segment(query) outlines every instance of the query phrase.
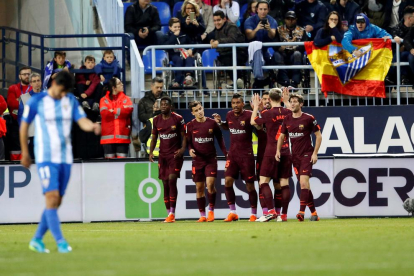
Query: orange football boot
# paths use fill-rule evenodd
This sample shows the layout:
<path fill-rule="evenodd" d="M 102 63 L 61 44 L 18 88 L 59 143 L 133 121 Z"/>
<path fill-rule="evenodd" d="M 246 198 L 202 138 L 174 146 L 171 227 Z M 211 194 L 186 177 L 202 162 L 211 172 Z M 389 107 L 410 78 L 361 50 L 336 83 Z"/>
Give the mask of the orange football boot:
<path fill-rule="evenodd" d="M 202 217 L 201 216 L 197 222 L 207 222 L 207 218 L 203 216 Z"/>
<path fill-rule="evenodd" d="M 296 216 L 299 222 L 303 222 L 304 220 L 305 213 L 301 211 L 299 211 L 299 212 Z"/>
<path fill-rule="evenodd" d="M 239 218 L 237 214 L 233 213 L 229 213 L 229 214 L 225 220 L 224 218 L 224 222 L 227 222 L 238 221 Z"/>
<path fill-rule="evenodd" d="M 165 219 L 164 223 L 171 223 L 175 222 L 175 215 L 173 214 L 169 214 L 169 216 Z"/>
<path fill-rule="evenodd" d="M 214 216 L 214 212 L 213 211 L 209 211 L 208 214 L 207 222 L 213 222 L 215 220 Z"/>
<path fill-rule="evenodd" d="M 257 216 L 252 214 L 250 217 L 249 222 L 255 222 L 257 220 Z"/>

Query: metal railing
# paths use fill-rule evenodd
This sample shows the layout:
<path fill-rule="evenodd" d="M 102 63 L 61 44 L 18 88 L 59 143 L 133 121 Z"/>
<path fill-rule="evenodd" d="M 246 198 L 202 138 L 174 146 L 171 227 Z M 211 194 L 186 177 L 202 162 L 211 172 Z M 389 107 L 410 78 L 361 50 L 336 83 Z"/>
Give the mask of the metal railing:
<path fill-rule="evenodd" d="M 156 67 L 155 50 L 165 50 L 177 48 L 177 45 L 154 45 L 146 47 L 143 52 L 143 55 L 146 55 L 148 51 L 151 51 L 151 58 L 152 62 L 151 66 L 152 72 L 152 77 L 156 77 L 156 72 L 160 70 L 170 71 L 187 70 L 201 71 L 210 70 L 218 70 L 233 71 L 233 92 L 244 91 L 246 99 L 246 93 L 254 94 L 254 90 L 237 89 L 236 83 L 237 77 L 237 70 L 252 70 L 251 66 L 237 66 L 237 55 L 236 48 L 241 47 L 248 47 L 250 43 L 234 43 L 232 44 L 219 44 L 217 48 L 232 48 L 232 54 L 233 66 L 202 67 Z M 391 92 L 392 88 L 396 87 L 396 104 L 401 105 L 401 81 L 400 72 L 401 74 L 400 66 L 409 66 L 408 62 L 400 62 L 400 45 L 396 43 L 396 62 L 391 65 L 397 67 L 397 84 L 394 86 L 388 86 L 389 92 L 389 105 L 394 97 Z M 356 98 L 356 105 L 360 105 L 360 100 L 366 104 L 372 100 L 366 97 L 361 98 L 357 97 L 352 97 L 341 94 L 337 95 L 329 95 L 325 100 L 325 105 L 331 100 L 335 101 L 338 96 L 342 106 L 344 104 L 344 100 L 349 100 L 349 105 Z M 284 69 L 290 70 L 297 69 L 313 70 L 312 65 L 268 65 L 261 67 L 265 70 Z M 308 87 L 314 91 L 314 98 L 315 106 L 320 106 L 320 93 L 318 77 L 315 72 L 314 77 L 315 86 L 313 88 Z M 262 47 L 287 46 L 304 46 L 303 42 L 274 42 L 270 43 L 263 43 Z M 191 45 L 182 45 L 179 47 L 188 48 L 198 48 L 207 49 L 211 48 L 210 44 L 195 44 Z M 229 98 L 228 97 L 228 93 L 226 93 L 225 102 L 225 107 L 228 107 Z M 307 93 L 307 98 L 308 106 L 312 99 L 311 95 Z M 408 87 L 405 86 L 406 90 L 407 102 L 408 105 Z M 380 105 L 384 105 L 384 99 L 379 99 Z M 210 92 L 210 107 L 213 105 L 212 98 Z M 188 97 L 186 94 L 186 108 L 188 105 Z M 200 98 L 204 104 L 204 98 L 202 94 Z M 372 99 L 374 106 L 376 103 L 376 99 Z M 189 97 L 196 99 L 196 93 L 194 93 L 194 97 Z M 220 107 L 220 101 L 218 98 L 218 107 Z M 180 99 L 178 98 L 179 104 L 180 106 Z"/>
<path fill-rule="evenodd" d="M 7 27 L 0 27 L 1 33 L 0 43 L 2 44 L 2 53 L 0 61 L 2 70 L 1 80 L 3 89 L 9 85 L 6 84 L 14 84 L 18 78 L 19 68 L 23 66 L 28 66 L 42 75 L 42 80 L 44 77 L 44 70 L 46 65 L 45 56 L 46 52 L 63 51 L 74 51 L 117 50 L 121 52 L 121 60 L 124 61 L 126 57 L 126 41 L 133 41 L 133 37 L 131 35 L 122 33 L 120 34 L 95 34 L 85 35 L 81 34 L 63 35 L 45 35 L 24 31 L 18 29 Z M 112 47 L 49 47 L 45 46 L 48 39 L 84 38 L 88 37 L 91 38 L 103 37 L 116 38 L 120 38 L 120 44 Z M 15 77 L 14 79 L 7 79 L 6 75 L 6 65 L 14 65 Z M 37 67 L 33 65 L 33 56 L 35 53 L 40 55 L 40 66 Z M 126 82 L 125 66 L 121 66 L 121 78 L 124 83 Z M 26 63 L 21 60 L 21 55 L 24 50 L 27 50 L 28 59 Z M 7 44 L 14 44 L 15 46 L 13 50 L 9 54 L 7 51 Z M 75 69 L 71 69 L 71 72 L 76 73 L 84 73 L 84 70 Z M 33 38 L 39 39 L 39 43 L 34 43 Z M 28 36 L 26 40 L 21 39 L 22 35 Z M 11 59 L 14 55 L 15 59 Z"/>

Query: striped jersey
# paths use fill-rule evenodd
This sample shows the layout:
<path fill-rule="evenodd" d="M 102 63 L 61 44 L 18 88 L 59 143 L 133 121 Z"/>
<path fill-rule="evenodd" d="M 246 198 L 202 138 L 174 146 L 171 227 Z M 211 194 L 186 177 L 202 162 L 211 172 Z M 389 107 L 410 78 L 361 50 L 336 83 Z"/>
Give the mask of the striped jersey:
<path fill-rule="evenodd" d="M 34 147 L 36 162 L 39 163 L 49 162 L 57 164 L 72 164 L 73 158 L 71 139 L 71 130 L 73 121 L 78 121 L 86 116 L 75 97 L 69 93 L 63 98 L 58 100 L 51 97 L 45 92 L 32 96 L 25 106 L 22 118 L 23 121 L 30 124 L 34 121 L 35 126 Z"/>

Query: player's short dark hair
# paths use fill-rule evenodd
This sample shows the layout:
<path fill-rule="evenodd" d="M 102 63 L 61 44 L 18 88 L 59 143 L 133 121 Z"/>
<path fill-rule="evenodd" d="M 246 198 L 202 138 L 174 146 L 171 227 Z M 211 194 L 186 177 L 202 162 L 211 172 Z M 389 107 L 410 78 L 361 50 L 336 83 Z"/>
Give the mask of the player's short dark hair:
<path fill-rule="evenodd" d="M 167 96 L 163 96 L 161 99 L 161 103 L 162 101 L 166 101 L 170 104 L 168 105 L 172 105 L 172 99 L 171 98 Z"/>
<path fill-rule="evenodd" d="M 201 105 L 201 102 L 199 101 L 193 101 L 189 103 L 189 108 L 191 112 L 192 110 L 192 108 L 198 106 L 196 105 Z"/>
<path fill-rule="evenodd" d="M 408 14 L 413 14 L 414 12 L 414 6 L 408 6 L 404 9 L 403 14 L 403 16 L 410 15 Z"/>
<path fill-rule="evenodd" d="M 55 51 L 54 54 L 54 58 L 58 57 L 56 56 L 61 56 L 65 58 L 66 58 L 66 52 L 62 51 Z"/>
<path fill-rule="evenodd" d="M 232 99 L 238 99 L 242 98 L 242 95 L 239 93 L 234 93 L 232 97 Z"/>
<path fill-rule="evenodd" d="M 304 101 L 303 96 L 299 94 L 294 93 L 290 94 L 289 99 L 289 103 L 292 98 L 296 98 L 297 99 L 299 103 L 303 103 Z"/>
<path fill-rule="evenodd" d="M 63 86 L 65 91 L 68 92 L 73 90 L 75 84 L 75 80 L 72 74 L 69 72 L 65 70 L 58 72 L 54 80 L 55 84 L 57 85 L 61 85 Z"/>
<path fill-rule="evenodd" d="M 215 13 L 214 11 L 213 17 L 216 16 L 218 16 L 223 19 L 226 17 L 223 11 L 219 10 L 218 9 Z"/>
<path fill-rule="evenodd" d="M 19 74 L 22 72 L 20 71 L 27 70 L 31 70 L 31 68 L 27 66 L 24 66 L 20 68 L 19 70 Z"/>
<path fill-rule="evenodd" d="M 256 8 L 257 9 L 258 8 L 260 4 L 266 4 L 269 10 L 269 3 L 267 1 L 261 0 L 259 1 L 258 2 Z"/>
<path fill-rule="evenodd" d="M 265 91 L 262 93 L 262 97 L 266 95 L 269 95 L 269 91 Z"/>
<path fill-rule="evenodd" d="M 159 83 L 163 83 L 164 82 L 162 78 L 160 77 L 156 77 L 152 79 L 152 84 Z"/>
<path fill-rule="evenodd" d="M 94 57 L 91 55 L 89 55 L 85 57 L 85 62 L 89 60 L 90 61 L 94 61 L 95 62 L 96 61 Z"/>
<path fill-rule="evenodd" d="M 169 20 L 168 25 L 170 27 L 174 26 L 173 25 L 173 24 L 178 23 L 180 23 L 181 26 L 181 23 L 179 19 L 175 17 L 173 17 Z"/>
<path fill-rule="evenodd" d="M 115 58 L 115 55 L 113 51 L 111 50 L 105 50 L 103 53 L 103 57 L 105 57 L 105 55 L 112 55 L 110 54 L 114 55 Z"/>
<path fill-rule="evenodd" d="M 274 88 L 269 91 L 269 97 L 272 101 L 276 102 L 280 102 L 282 97 L 282 91 L 278 88 Z"/>

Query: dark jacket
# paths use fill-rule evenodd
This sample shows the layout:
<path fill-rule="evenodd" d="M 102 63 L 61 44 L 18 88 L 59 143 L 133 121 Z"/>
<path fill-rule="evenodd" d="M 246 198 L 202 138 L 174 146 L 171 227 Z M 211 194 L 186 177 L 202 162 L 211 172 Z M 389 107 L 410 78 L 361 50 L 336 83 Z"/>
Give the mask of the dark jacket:
<path fill-rule="evenodd" d="M 283 25 L 284 23 L 285 16 L 286 12 L 293 8 L 295 4 L 295 1 L 291 0 L 269 0 L 269 11 L 268 15 L 272 17 L 277 21 L 278 25 Z"/>
<path fill-rule="evenodd" d="M 222 29 L 216 29 L 212 32 L 208 34 L 208 35 L 204 41 L 204 43 L 210 43 L 210 40 L 217 40 L 219 44 L 238 43 L 245 43 L 245 37 L 240 30 L 234 23 L 228 21 L 223 24 Z M 226 55 L 232 55 L 232 48 L 217 48 L 216 50 L 221 56 Z M 246 54 L 246 47 L 237 47 L 237 54 Z"/>
<path fill-rule="evenodd" d="M 404 39 L 403 44 L 406 51 L 412 51 L 410 50 L 414 48 L 414 28 L 410 28 L 408 32 L 404 37 Z"/>
<path fill-rule="evenodd" d="M 335 11 L 337 11 L 340 15 L 340 20 L 344 21 L 348 21 L 348 26 L 354 25 L 355 23 L 356 14 L 360 13 L 361 8 L 360 8 L 358 4 L 351 0 L 347 2 L 346 6 L 344 7 L 341 6 L 338 0 L 333 7 Z"/>
<path fill-rule="evenodd" d="M 318 47 L 323 47 L 331 43 L 332 41 L 331 36 L 335 37 L 336 42 L 341 43 L 344 35 L 344 31 L 341 31 L 337 28 L 331 28 L 330 27 L 328 31 L 324 31 L 326 30 L 322 28 L 320 29 L 319 29 L 314 39 L 314 45 Z"/>
<path fill-rule="evenodd" d="M 305 29 L 299 26 L 297 26 L 292 30 L 287 28 L 286 25 L 282 25 L 277 28 L 277 31 L 275 37 L 275 42 L 303 42 L 308 40 L 308 36 L 306 34 Z M 301 52 L 302 53 L 305 51 L 304 46 L 289 46 L 284 50 L 287 51 L 292 51 L 296 50 Z M 279 51 L 280 47 L 274 47 L 274 51 Z"/>
<path fill-rule="evenodd" d="M 147 91 L 145 94 L 144 98 L 141 99 L 138 104 L 138 117 L 141 122 L 145 123 L 148 119 L 153 117 L 159 114 L 159 111 L 155 113 L 153 113 L 153 106 L 156 100 L 155 96 L 153 95 L 152 91 Z M 169 95 L 165 92 L 162 92 L 159 98 Z"/>
<path fill-rule="evenodd" d="M 162 45 L 177 45 L 194 44 L 194 41 L 191 40 L 189 36 L 182 32 L 177 36 L 172 32 L 170 30 L 168 33 L 164 35 Z M 176 54 L 180 54 L 179 52 L 174 49 L 169 49 L 168 52 L 171 59 L 171 55 Z M 185 48 L 186 50 L 190 49 L 187 47 L 182 47 Z"/>
<path fill-rule="evenodd" d="M 296 5 L 295 9 L 298 20 L 298 25 L 305 27 L 310 24 L 313 28 L 312 33 L 315 35 L 318 30 L 324 25 L 326 18 L 328 14 L 327 8 L 325 6 L 322 2 L 318 0 L 312 3 L 305 0 Z"/>
<path fill-rule="evenodd" d="M 391 31 L 389 27 L 389 26 L 391 22 L 391 16 L 393 4 L 393 2 L 392 0 L 388 0 L 385 6 L 385 16 L 383 28 L 387 29 L 387 30 Z M 403 15 L 404 9 L 408 6 L 413 6 L 414 4 L 414 0 L 401 0 L 401 5 L 400 3 L 398 11 L 399 17 L 399 21 L 403 20 Z"/>
<path fill-rule="evenodd" d="M 95 66 L 95 73 L 99 76 L 103 75 L 105 79 L 104 84 L 107 84 L 109 80 L 113 77 L 121 78 L 120 77 L 121 68 L 118 61 L 115 57 L 112 63 L 108 64 L 103 58 L 100 63 Z M 106 72 L 107 69 L 110 72 Z"/>
<path fill-rule="evenodd" d="M 161 29 L 161 23 L 159 15 L 157 8 L 151 5 L 143 12 L 139 6 L 138 2 L 137 2 L 127 8 L 124 19 L 124 28 L 126 33 L 131 33 L 137 36 L 140 29 L 144 27 L 148 28 L 150 34 L 154 34 Z"/>
<path fill-rule="evenodd" d="M 190 39 L 197 43 L 201 42 L 201 35 L 205 32 L 206 28 L 205 29 L 204 21 L 201 15 L 196 18 L 197 22 L 200 23 L 198 27 L 193 24 L 186 24 L 186 20 L 187 16 L 183 17 L 181 13 L 181 11 L 179 11 L 176 17 L 180 20 L 181 26 L 181 32 L 186 34 L 186 35 L 190 37 Z"/>
<path fill-rule="evenodd" d="M 396 35 L 397 36 L 401 38 L 403 38 L 409 33 L 410 29 L 411 28 L 404 25 L 404 21 L 400 21 L 398 25 L 393 28 L 390 29 L 390 33 L 393 39 Z"/>

